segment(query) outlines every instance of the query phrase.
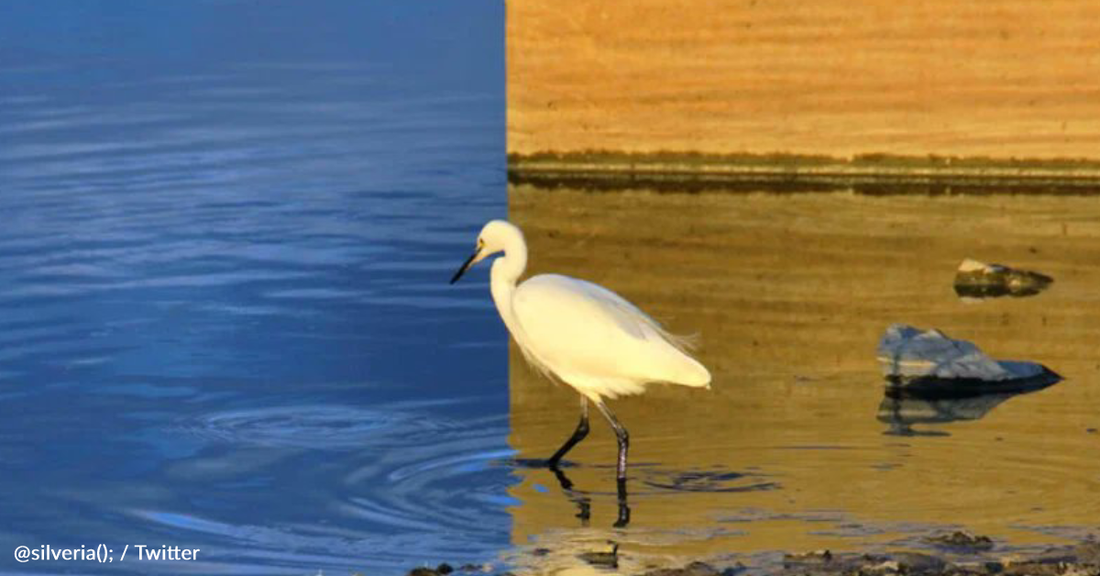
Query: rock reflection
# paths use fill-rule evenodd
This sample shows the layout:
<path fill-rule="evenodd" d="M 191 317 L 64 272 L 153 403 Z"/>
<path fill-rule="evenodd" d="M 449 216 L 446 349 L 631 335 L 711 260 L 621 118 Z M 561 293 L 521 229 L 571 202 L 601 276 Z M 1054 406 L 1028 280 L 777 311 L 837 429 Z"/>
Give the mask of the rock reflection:
<path fill-rule="evenodd" d="M 981 395 L 968 397 L 934 398 L 902 397 L 887 392 L 879 406 L 877 418 L 880 422 L 890 425 L 884 433 L 889 435 L 910 436 L 949 436 L 947 432 L 940 430 L 914 430 L 913 425 L 946 424 L 959 421 L 974 421 L 982 418 L 999 405 L 1013 397 L 1036 391 L 1031 391 Z"/>
<path fill-rule="evenodd" d="M 934 424 L 944 424 L 959 421 L 971 421 L 981 419 L 995 407 L 1015 395 L 1011 394 L 995 394 L 964 398 L 929 399 L 892 397 L 885 395 L 878 409 L 878 420 L 890 426 L 884 434 L 906 436 L 947 436 L 949 433 L 939 430 L 914 430 L 913 425 Z"/>

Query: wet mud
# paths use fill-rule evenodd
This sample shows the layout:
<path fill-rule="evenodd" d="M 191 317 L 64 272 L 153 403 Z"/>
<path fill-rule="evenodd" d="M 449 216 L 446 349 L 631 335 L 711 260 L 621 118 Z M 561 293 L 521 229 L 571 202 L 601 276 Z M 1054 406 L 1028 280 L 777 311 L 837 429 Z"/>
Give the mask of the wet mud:
<path fill-rule="evenodd" d="M 734 576 L 738 575 L 775 576 L 899 575 L 924 576 L 1100 576 L 1100 542 L 1091 537 L 1079 543 L 1048 548 L 1037 552 L 1024 553 L 998 549 L 993 539 L 963 531 L 929 534 L 924 540 L 931 548 L 921 551 L 902 550 L 889 552 L 834 552 L 827 550 L 782 553 L 781 563 L 768 566 L 756 565 L 751 558 L 734 559 L 726 563 L 694 561 L 676 567 L 657 567 L 620 571 L 620 556 L 625 554 L 615 544 L 605 551 L 576 554 L 583 567 L 569 570 L 569 574 L 636 574 L 640 576 Z M 441 564 L 435 568 L 417 567 L 408 572 L 408 576 L 445 576 L 449 574 L 493 574 L 498 575 L 564 573 L 560 570 L 539 571 L 537 557 L 551 555 L 554 551 L 544 548 L 537 548 L 530 552 L 536 561 L 516 573 L 506 569 L 497 570 L 491 565 L 466 565 L 456 569 L 447 564 Z"/>

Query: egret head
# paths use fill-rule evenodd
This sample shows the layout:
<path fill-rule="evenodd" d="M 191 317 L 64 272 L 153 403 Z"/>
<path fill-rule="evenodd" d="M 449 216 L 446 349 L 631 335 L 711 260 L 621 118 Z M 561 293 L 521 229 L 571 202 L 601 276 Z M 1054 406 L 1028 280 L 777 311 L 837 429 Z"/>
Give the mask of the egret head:
<path fill-rule="evenodd" d="M 479 234 L 475 250 L 455 274 L 451 280 L 451 284 L 455 283 L 466 271 L 485 258 L 504 251 L 509 246 L 514 244 L 517 240 L 522 243 L 522 234 L 519 228 L 505 220 L 492 220 L 485 225 Z"/>

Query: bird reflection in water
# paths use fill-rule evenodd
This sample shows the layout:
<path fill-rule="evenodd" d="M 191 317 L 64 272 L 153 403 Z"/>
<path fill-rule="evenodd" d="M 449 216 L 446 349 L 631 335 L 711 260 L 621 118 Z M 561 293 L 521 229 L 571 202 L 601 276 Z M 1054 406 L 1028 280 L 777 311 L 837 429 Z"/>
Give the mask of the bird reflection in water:
<path fill-rule="evenodd" d="M 570 479 L 565 470 L 574 465 L 567 463 L 555 462 L 539 459 L 517 459 L 514 464 L 522 468 L 540 469 L 549 469 L 554 475 L 564 495 L 576 506 L 578 511 L 575 516 L 581 520 L 582 526 L 587 527 L 591 514 L 591 498 L 589 492 L 575 488 L 574 482 Z M 627 489 L 625 480 L 617 480 L 617 496 L 618 510 L 617 519 L 613 526 L 617 528 L 625 527 L 630 523 L 631 510 L 629 506 Z"/>
<path fill-rule="evenodd" d="M 590 518 L 591 506 L 591 498 L 584 492 L 574 489 L 574 484 L 558 462 L 549 464 L 549 469 L 555 476 L 563 492 L 578 508 L 577 518 L 581 520 L 583 526 L 587 526 Z M 631 511 L 629 507 L 627 489 L 625 479 L 617 479 L 617 496 L 618 510 L 617 519 L 613 526 L 617 528 L 625 527 L 629 524 Z"/>
<path fill-rule="evenodd" d="M 643 496 L 674 493 L 695 492 L 725 493 L 765 491 L 780 489 L 780 485 L 764 473 L 756 471 L 737 472 L 724 467 L 714 467 L 706 469 L 670 470 L 659 467 L 642 466 L 641 471 L 643 477 L 638 479 L 647 490 L 643 489 Z M 552 464 L 540 459 L 516 459 L 513 465 L 531 469 L 549 469 L 554 475 L 563 493 L 577 508 L 575 516 L 581 520 L 582 527 L 587 527 L 591 514 L 592 501 L 591 492 L 576 488 L 566 470 L 577 466 L 571 463 Z M 618 481 L 617 486 L 617 517 L 613 527 L 622 528 L 627 526 L 632 518 L 626 481 Z"/>

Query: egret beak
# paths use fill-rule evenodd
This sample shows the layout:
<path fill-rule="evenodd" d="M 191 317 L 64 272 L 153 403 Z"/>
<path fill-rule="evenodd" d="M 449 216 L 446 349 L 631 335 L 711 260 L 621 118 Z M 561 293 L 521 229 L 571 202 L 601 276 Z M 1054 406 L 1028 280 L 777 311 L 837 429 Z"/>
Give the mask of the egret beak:
<path fill-rule="evenodd" d="M 452 285 L 459 280 L 459 279 L 466 271 L 480 260 L 479 256 L 481 253 L 482 249 L 480 246 L 474 252 L 463 264 L 454 275 L 450 281 Z"/>

